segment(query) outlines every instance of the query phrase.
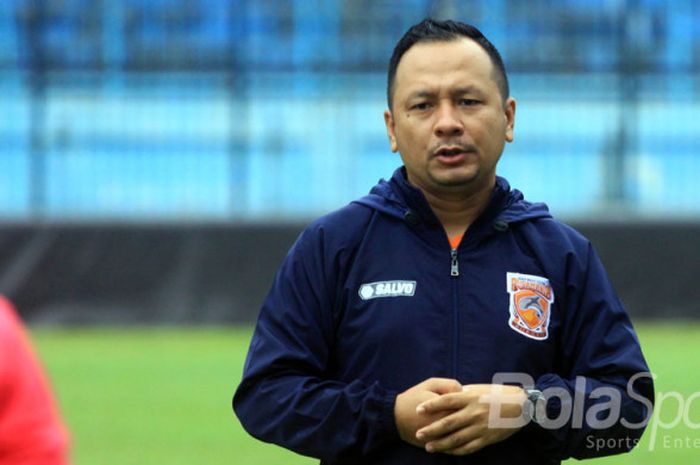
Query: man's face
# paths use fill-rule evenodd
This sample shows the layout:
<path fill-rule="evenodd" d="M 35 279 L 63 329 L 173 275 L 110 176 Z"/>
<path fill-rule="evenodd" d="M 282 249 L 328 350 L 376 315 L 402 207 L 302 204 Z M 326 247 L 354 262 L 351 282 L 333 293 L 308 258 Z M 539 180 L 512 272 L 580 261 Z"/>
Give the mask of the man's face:
<path fill-rule="evenodd" d="M 513 141 L 515 101 L 510 98 L 504 103 L 495 80 L 495 70 L 487 53 L 475 41 L 465 38 L 444 42 L 428 42 L 415 44 L 402 57 L 397 68 L 394 86 L 393 111 L 386 111 L 384 116 L 392 151 L 400 153 L 411 183 L 432 193 L 459 192 L 471 192 L 492 186 L 495 181 L 495 168 L 506 142 Z"/>

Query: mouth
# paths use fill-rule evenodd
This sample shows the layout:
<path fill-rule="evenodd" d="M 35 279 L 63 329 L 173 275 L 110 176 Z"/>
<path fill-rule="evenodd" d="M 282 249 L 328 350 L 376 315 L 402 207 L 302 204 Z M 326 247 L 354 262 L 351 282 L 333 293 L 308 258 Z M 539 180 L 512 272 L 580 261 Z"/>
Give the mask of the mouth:
<path fill-rule="evenodd" d="M 472 149 L 467 147 L 457 146 L 448 146 L 440 148 L 434 152 L 434 157 L 443 164 L 452 165 L 460 163 L 466 158 L 468 154 L 476 152 Z"/>

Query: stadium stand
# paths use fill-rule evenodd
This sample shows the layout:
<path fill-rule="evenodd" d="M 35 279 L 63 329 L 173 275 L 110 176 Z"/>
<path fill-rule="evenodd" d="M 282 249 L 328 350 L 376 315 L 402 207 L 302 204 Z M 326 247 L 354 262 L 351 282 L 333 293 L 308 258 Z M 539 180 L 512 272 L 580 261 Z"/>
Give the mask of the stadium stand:
<path fill-rule="evenodd" d="M 170 0 L 106 2 L 83 0 L 5 1 L 0 9 L 0 84 L 5 122 L 0 129 L 3 150 L 0 167 L 10 181 L 0 187 L 0 212 L 9 219 L 179 221 L 306 218 L 336 207 L 365 192 L 380 177 L 389 175 L 399 160 L 388 151 L 381 119 L 384 103 L 384 74 L 392 43 L 407 26 L 426 15 L 452 16 L 476 23 L 501 47 L 511 73 L 513 94 L 519 99 L 517 142 L 507 149 L 501 171 L 533 199 L 546 199 L 557 213 L 578 218 L 606 211 L 656 216 L 699 214 L 694 173 L 700 172 L 699 148 L 692 116 L 699 111 L 700 12 L 696 2 L 569 0 L 559 2 L 500 0 L 471 2 L 468 12 L 456 1 L 380 1 L 279 2 L 272 0 Z"/>

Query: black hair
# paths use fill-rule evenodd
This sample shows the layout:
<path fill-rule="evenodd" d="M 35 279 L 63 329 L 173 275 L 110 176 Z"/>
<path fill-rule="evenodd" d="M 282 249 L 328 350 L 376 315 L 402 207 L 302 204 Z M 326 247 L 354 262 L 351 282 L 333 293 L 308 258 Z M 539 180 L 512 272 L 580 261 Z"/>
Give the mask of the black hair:
<path fill-rule="evenodd" d="M 464 37 L 474 40 L 487 52 L 496 70 L 496 81 L 504 102 L 509 96 L 509 85 L 504 63 L 496 47 L 474 26 L 461 22 L 450 20 L 443 21 L 427 18 L 411 27 L 403 36 L 395 46 L 389 63 L 387 85 L 387 101 L 390 111 L 392 108 L 396 71 L 401 58 L 413 45 L 423 42 L 435 42 L 452 41 Z"/>

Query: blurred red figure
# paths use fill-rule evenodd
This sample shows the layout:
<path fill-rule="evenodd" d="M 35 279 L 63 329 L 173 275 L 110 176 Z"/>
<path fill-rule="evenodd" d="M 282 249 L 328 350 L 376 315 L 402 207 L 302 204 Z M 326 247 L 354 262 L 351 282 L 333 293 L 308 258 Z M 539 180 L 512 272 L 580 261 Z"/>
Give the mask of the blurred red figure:
<path fill-rule="evenodd" d="M 32 349 L 29 338 L 19 317 L 9 301 L 0 296 L 0 465 L 68 465 L 68 434 L 60 419 L 47 379 Z"/>

